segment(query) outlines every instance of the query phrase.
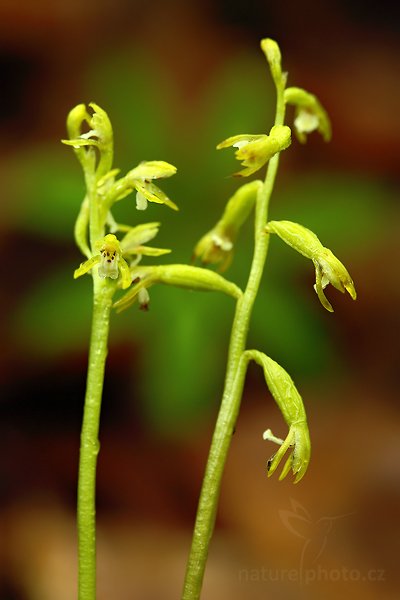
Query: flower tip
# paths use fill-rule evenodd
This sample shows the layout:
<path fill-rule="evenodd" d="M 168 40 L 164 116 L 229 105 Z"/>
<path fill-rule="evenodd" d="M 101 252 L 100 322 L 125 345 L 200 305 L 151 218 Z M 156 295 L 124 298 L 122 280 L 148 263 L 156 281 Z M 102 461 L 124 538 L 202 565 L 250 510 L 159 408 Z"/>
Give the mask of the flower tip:
<path fill-rule="evenodd" d="M 345 288 L 349 294 L 353 301 L 357 299 L 357 293 L 353 282 L 352 282 L 345 284 Z"/>

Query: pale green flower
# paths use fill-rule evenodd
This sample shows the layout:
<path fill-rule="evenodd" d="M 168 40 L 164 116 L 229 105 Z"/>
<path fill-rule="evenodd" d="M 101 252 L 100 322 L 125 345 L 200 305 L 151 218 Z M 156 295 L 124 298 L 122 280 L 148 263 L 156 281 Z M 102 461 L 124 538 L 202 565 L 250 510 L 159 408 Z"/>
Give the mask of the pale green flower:
<path fill-rule="evenodd" d="M 292 448 L 278 480 L 284 479 L 291 469 L 295 476 L 294 483 L 298 482 L 305 474 L 310 461 L 311 447 L 307 423 L 306 413 L 302 399 L 290 375 L 275 361 L 260 351 L 254 350 L 247 350 L 244 355 L 256 362 L 263 368 L 265 380 L 270 391 L 278 406 L 289 429 L 287 437 L 283 440 L 273 435 L 270 429 L 264 432 L 263 437 L 266 441 L 271 441 L 280 445 L 279 451 L 269 459 L 267 465 L 268 477 L 274 473 L 288 449 Z"/>
<path fill-rule="evenodd" d="M 128 195 L 134 190 L 136 190 L 136 206 L 138 210 L 146 210 L 148 201 L 160 204 L 165 204 L 174 210 L 178 210 L 177 205 L 157 186 L 152 181 L 157 179 L 170 177 L 176 173 L 176 167 L 164 161 L 144 161 L 130 171 L 122 178 L 118 180 L 113 184 L 108 193 L 108 200 L 109 204 L 122 199 Z"/>
<path fill-rule="evenodd" d="M 103 279 L 108 278 L 115 280 L 121 275 L 121 285 L 122 289 L 128 288 L 131 283 L 131 279 L 129 266 L 123 258 L 119 242 L 114 234 L 109 234 L 97 242 L 96 247 L 98 254 L 96 254 L 86 261 L 81 264 L 79 268 L 74 271 L 74 279 L 75 279 L 90 271 L 94 266 L 99 265 L 98 270 L 99 277 Z"/>
<path fill-rule="evenodd" d="M 332 134 L 330 120 L 328 114 L 315 95 L 308 92 L 301 88 L 295 87 L 286 88 L 284 94 L 285 103 L 295 106 L 295 112 L 294 125 L 296 136 L 301 143 L 307 142 L 307 135 L 314 131 L 318 131 L 326 142 L 330 141 Z"/>
<path fill-rule="evenodd" d="M 337 257 L 328 248 L 324 247 L 316 235 L 310 230 L 297 223 L 289 221 L 284 220 L 280 221 L 270 221 L 265 228 L 268 233 L 275 233 L 287 244 L 306 257 L 312 260 L 315 267 L 316 275 L 316 281 L 314 288 L 322 305 L 331 313 L 333 309 L 323 291 L 329 283 L 343 293 L 347 291 L 353 300 L 356 300 L 357 295 L 353 281 L 350 275 L 345 267 Z"/>
<path fill-rule="evenodd" d="M 262 187 L 262 182 L 257 179 L 240 187 L 227 202 L 225 209 L 221 218 L 214 227 L 201 238 L 195 247 L 194 252 L 194 258 L 200 258 L 203 264 L 220 264 L 219 270 L 222 271 L 226 270 L 232 261 L 233 255 L 234 245 L 240 230 L 252 211 L 256 201 L 257 195 Z"/>

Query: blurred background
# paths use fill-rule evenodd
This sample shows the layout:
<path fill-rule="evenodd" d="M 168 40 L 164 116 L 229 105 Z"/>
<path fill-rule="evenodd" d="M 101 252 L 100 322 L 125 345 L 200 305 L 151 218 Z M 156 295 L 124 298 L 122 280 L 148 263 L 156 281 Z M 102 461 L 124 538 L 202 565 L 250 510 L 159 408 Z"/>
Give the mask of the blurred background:
<path fill-rule="evenodd" d="M 290 84 L 304 87 L 317 95 L 332 117 L 333 139 L 328 146 L 314 133 L 303 147 L 295 141 L 283 155 L 270 211 L 271 218 L 297 221 L 315 231 L 349 269 L 360 297 L 355 304 L 332 288 L 327 291 L 336 313 L 326 313 L 313 290 L 313 265 L 273 238 L 247 345 L 264 351 L 289 370 L 306 402 L 314 453 L 306 478 L 297 486 L 265 477 L 265 463 L 275 449 L 261 439 L 266 427 L 284 437 L 285 425 L 265 387 L 260 369 L 250 366 L 241 411 L 224 478 L 218 519 L 205 581 L 204 598 L 242 600 L 309 598 L 399 598 L 400 580 L 397 563 L 400 547 L 400 458 L 398 390 L 399 280 L 399 170 L 399 6 L 391 3 L 335 0 L 292 2 L 204 0 L 191 1 L 65 0 L 0 0 L 0 174 L 2 191 L 1 246 L 0 557 L 0 600 L 68 600 L 76 597 L 75 502 L 80 426 L 84 393 L 91 305 L 90 278 L 73 281 L 72 273 L 81 260 L 71 232 L 85 190 L 79 165 L 70 149 L 61 145 L 67 112 L 77 103 L 94 101 L 108 111 L 115 131 L 115 165 L 126 171 L 142 160 L 167 160 L 178 167 L 178 174 L 162 186 L 180 208 L 180 213 L 152 204 L 145 215 L 136 212 L 133 198 L 122 202 L 114 216 L 122 222 L 162 221 L 156 245 L 174 249 L 165 262 L 189 262 L 195 242 L 215 223 L 238 182 L 228 176 L 237 168 L 232 152 L 215 152 L 216 143 L 233 134 L 269 132 L 273 119 L 275 96 L 259 40 L 268 36 L 279 41 Z M 179 597 L 203 470 L 222 390 L 233 303 L 229 297 L 153 287 L 149 313 L 141 313 L 136 307 L 113 317 L 103 403 L 98 471 L 98 522 L 99 600 L 171 600 Z M 246 282 L 252 251 L 252 223 L 243 230 L 228 277 L 242 286 Z M 299 580 L 307 568 L 313 581 Z"/>

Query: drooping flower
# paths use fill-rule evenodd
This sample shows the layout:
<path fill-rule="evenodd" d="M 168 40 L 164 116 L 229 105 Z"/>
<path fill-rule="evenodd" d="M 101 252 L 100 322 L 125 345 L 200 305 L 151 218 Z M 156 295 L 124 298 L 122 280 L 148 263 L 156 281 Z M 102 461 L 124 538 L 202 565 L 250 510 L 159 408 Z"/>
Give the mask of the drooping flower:
<path fill-rule="evenodd" d="M 322 305 L 331 313 L 333 309 L 323 291 L 330 282 L 337 289 L 343 293 L 347 291 L 353 300 L 356 300 L 357 295 L 353 281 L 350 275 L 345 267 L 337 257 L 328 248 L 324 247 L 316 235 L 310 230 L 297 223 L 289 221 L 284 220 L 280 221 L 269 221 L 266 227 L 266 233 L 275 233 L 287 244 L 300 253 L 313 261 L 316 273 L 316 281 L 314 288 Z"/>
<path fill-rule="evenodd" d="M 199 258 L 203 264 L 220 264 L 219 270 L 222 271 L 226 270 L 232 261 L 234 245 L 240 230 L 254 207 L 258 193 L 262 187 L 262 182 L 257 179 L 240 187 L 227 202 L 225 209 L 221 218 L 214 227 L 201 238 L 195 247 L 194 252 L 194 258 Z"/>
<path fill-rule="evenodd" d="M 235 158 L 240 161 L 244 169 L 234 174 L 236 176 L 248 177 L 264 166 L 273 156 L 289 147 L 291 143 L 291 132 L 289 127 L 282 125 L 272 126 L 269 135 L 263 134 L 257 135 L 243 134 L 230 137 L 218 144 L 217 149 L 221 149 L 229 147 L 236 147 Z"/>
<path fill-rule="evenodd" d="M 347 291 L 353 300 L 356 300 L 357 296 L 354 284 L 345 266 L 335 256 L 328 248 L 324 248 L 313 260 L 315 266 L 316 276 L 316 281 L 314 288 L 322 305 L 330 312 L 334 311 L 324 292 L 325 287 L 330 283 L 337 289 L 343 293 Z"/>
<path fill-rule="evenodd" d="M 326 142 L 330 141 L 331 137 L 331 126 L 329 116 L 315 95 L 308 92 L 301 88 L 295 87 L 286 88 L 284 94 L 285 103 L 295 106 L 295 112 L 294 125 L 296 136 L 301 143 L 307 142 L 307 135 L 314 131 L 318 131 Z"/>
<path fill-rule="evenodd" d="M 248 350 L 244 352 L 246 359 L 251 359 L 261 366 L 264 372 L 265 380 L 269 390 L 277 404 L 289 429 L 287 437 L 283 440 L 273 435 L 269 428 L 263 435 L 264 439 L 281 445 L 278 452 L 269 459 L 267 465 L 268 477 L 274 473 L 289 448 L 293 448 L 286 462 L 279 478 L 281 480 L 292 470 L 296 484 L 304 475 L 310 462 L 311 448 L 306 413 L 302 399 L 293 381 L 287 371 L 275 361 L 260 351 L 254 350 Z"/>

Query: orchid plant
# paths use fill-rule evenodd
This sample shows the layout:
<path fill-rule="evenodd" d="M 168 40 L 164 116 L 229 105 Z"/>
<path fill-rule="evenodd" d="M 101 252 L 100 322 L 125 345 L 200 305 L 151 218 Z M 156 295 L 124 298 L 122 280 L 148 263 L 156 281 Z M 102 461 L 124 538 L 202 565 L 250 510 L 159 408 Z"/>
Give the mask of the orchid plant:
<path fill-rule="evenodd" d="M 179 207 L 153 182 L 176 174 L 176 167 L 166 162 L 157 160 L 142 162 L 122 177 L 113 166 L 113 132 L 107 113 L 94 103 L 77 105 L 68 115 L 67 124 L 69 139 L 62 141 L 72 147 L 83 169 L 87 189 L 75 226 L 75 240 L 86 260 L 73 272 L 75 278 L 89 273 L 93 282 L 93 312 L 86 393 L 81 438 L 78 491 L 79 600 L 96 600 L 96 535 L 95 512 L 96 463 L 99 450 L 98 432 L 111 309 L 124 310 L 137 301 L 140 308 L 146 310 L 149 304 L 149 287 L 159 283 L 202 291 L 219 291 L 232 297 L 237 303 L 231 331 L 224 391 L 204 476 L 181 600 L 196 600 L 200 597 L 209 546 L 214 526 L 223 471 L 240 406 L 247 365 L 251 359 L 261 366 L 267 387 L 281 411 L 288 428 L 286 439 L 277 438 L 268 428 L 263 435 L 264 439 L 278 445 L 279 449 L 267 462 L 266 469 L 269 477 L 277 470 L 283 458 L 289 454 L 278 479 L 283 479 L 292 470 L 295 484 L 305 476 L 310 459 L 311 447 L 306 415 L 301 397 L 288 373 L 278 363 L 261 351 L 246 348 L 252 310 L 263 274 L 271 234 L 275 234 L 291 247 L 314 262 L 316 274 L 315 289 L 323 307 L 329 311 L 333 310 L 323 291 L 328 284 L 356 299 L 355 287 L 347 270 L 331 251 L 323 246 L 315 234 L 301 225 L 288 221 L 268 221 L 268 207 L 278 168 L 280 154 L 291 145 L 291 128 L 285 124 L 286 105 L 293 105 L 295 110 L 294 129 L 299 141 L 304 143 L 311 132 L 318 131 L 326 142 L 331 138 L 330 122 L 326 112 L 316 97 L 300 88 L 286 86 L 287 74 L 282 71 L 280 50 L 276 42 L 265 38 L 260 45 L 269 64 L 277 95 L 275 122 L 268 134 L 241 134 L 230 137 L 219 144 L 218 149 L 233 147 L 243 168 L 234 174 L 240 178 L 249 177 L 267 165 L 265 179 L 242 184 L 228 201 L 221 217 L 213 228 L 202 237 L 195 247 L 194 254 L 206 267 L 178 264 L 156 265 L 138 265 L 143 257 L 155 258 L 171 251 L 146 245 L 158 234 L 160 222 L 131 225 L 117 224 L 112 214 L 113 204 L 136 192 L 136 210 L 145 211 L 148 202 L 163 204 L 176 211 Z M 254 216 L 254 251 L 247 284 L 244 291 L 221 274 L 232 262 L 235 243 L 241 228 L 253 212 Z M 220 274 L 207 268 L 210 264 L 219 265 Z"/>

